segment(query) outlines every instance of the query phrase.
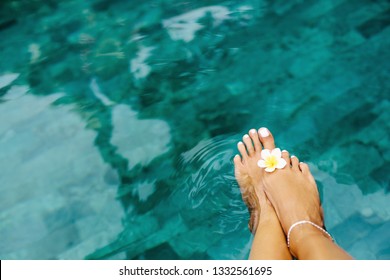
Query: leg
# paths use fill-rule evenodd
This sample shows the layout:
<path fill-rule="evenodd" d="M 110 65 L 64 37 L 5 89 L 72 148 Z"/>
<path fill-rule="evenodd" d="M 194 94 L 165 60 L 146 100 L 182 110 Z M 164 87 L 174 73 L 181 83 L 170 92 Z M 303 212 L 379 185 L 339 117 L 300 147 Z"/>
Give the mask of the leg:
<path fill-rule="evenodd" d="M 250 259 L 292 259 L 291 255 L 287 247 L 285 235 L 277 217 L 276 213 L 273 207 L 266 197 L 262 185 L 261 174 L 262 170 L 258 167 L 257 162 L 261 157 L 260 155 L 263 143 L 264 148 L 273 149 L 275 145 L 271 134 L 261 143 L 257 130 L 251 129 L 248 135 L 244 135 L 243 142 L 238 142 L 238 147 L 241 157 L 237 154 L 234 159 L 235 171 L 235 176 L 239 185 L 244 200 L 247 205 L 251 215 L 249 225 L 250 230 L 254 235 L 250 256 Z M 259 131 L 264 135 L 264 129 Z"/>

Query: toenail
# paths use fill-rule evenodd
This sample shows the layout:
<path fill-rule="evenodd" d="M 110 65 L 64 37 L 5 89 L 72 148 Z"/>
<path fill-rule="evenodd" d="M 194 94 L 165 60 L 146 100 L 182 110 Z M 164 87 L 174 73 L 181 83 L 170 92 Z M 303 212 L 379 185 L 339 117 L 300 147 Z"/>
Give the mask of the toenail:
<path fill-rule="evenodd" d="M 296 158 L 296 156 L 295 155 L 291 155 L 290 158 Z"/>
<path fill-rule="evenodd" d="M 288 153 L 288 151 L 286 150 L 282 150 L 282 152 Z"/>
<path fill-rule="evenodd" d="M 249 136 L 250 135 L 246 134 L 242 137 L 247 138 L 249 138 Z"/>
<path fill-rule="evenodd" d="M 262 137 L 266 137 L 270 135 L 268 129 L 266 128 L 260 128 L 259 132 L 261 136 Z"/>
<path fill-rule="evenodd" d="M 255 129 L 251 129 L 250 132 L 252 134 L 256 134 L 256 130 Z"/>
<path fill-rule="evenodd" d="M 238 145 L 243 145 L 243 142 L 240 141 L 239 140 Z"/>

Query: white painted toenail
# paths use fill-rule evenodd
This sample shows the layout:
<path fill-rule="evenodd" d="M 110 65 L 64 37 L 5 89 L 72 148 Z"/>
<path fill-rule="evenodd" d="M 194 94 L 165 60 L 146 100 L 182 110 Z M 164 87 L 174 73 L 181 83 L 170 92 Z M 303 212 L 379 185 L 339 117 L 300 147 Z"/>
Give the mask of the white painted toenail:
<path fill-rule="evenodd" d="M 296 158 L 296 156 L 295 155 L 291 155 L 291 158 Z"/>
<path fill-rule="evenodd" d="M 260 128 L 259 132 L 262 137 L 268 137 L 270 135 L 268 129 L 266 128 Z"/>
<path fill-rule="evenodd" d="M 282 152 L 288 153 L 288 151 L 286 150 L 282 150 Z"/>
<path fill-rule="evenodd" d="M 255 129 L 251 129 L 250 132 L 252 134 L 256 134 L 256 130 Z"/>
<path fill-rule="evenodd" d="M 246 134 L 242 137 L 246 138 L 249 138 L 249 135 Z"/>
<path fill-rule="evenodd" d="M 240 141 L 239 140 L 238 145 L 243 145 L 243 142 Z"/>

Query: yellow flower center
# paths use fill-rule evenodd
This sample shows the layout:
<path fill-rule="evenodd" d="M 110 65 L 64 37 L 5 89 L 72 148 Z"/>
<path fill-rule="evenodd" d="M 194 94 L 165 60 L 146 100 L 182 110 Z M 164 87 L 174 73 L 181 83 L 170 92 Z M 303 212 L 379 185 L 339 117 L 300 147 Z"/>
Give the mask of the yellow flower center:
<path fill-rule="evenodd" d="M 278 159 L 275 156 L 271 155 L 265 159 L 265 165 L 269 168 L 274 168 L 276 167 L 278 163 Z"/>

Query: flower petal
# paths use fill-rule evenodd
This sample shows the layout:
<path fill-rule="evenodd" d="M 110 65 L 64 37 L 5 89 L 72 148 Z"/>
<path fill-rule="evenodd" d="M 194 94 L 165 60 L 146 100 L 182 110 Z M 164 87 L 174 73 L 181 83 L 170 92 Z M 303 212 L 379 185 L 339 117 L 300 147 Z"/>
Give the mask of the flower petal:
<path fill-rule="evenodd" d="M 273 172 L 275 169 L 275 167 L 268 167 L 264 169 L 266 170 L 264 171 L 269 172 Z"/>
<path fill-rule="evenodd" d="M 271 155 L 271 151 L 268 149 L 263 149 L 261 152 L 261 158 L 264 159 L 265 159 Z"/>
<path fill-rule="evenodd" d="M 276 148 L 271 151 L 271 155 L 273 155 L 278 158 L 281 158 L 282 153 L 281 152 L 280 148 Z"/>
<path fill-rule="evenodd" d="M 259 160 L 257 163 L 259 167 L 264 168 L 266 167 L 265 160 Z"/>
<path fill-rule="evenodd" d="M 277 165 L 276 166 L 277 169 L 281 169 L 285 167 L 287 163 L 286 162 L 283 158 L 280 158 L 278 161 Z"/>

